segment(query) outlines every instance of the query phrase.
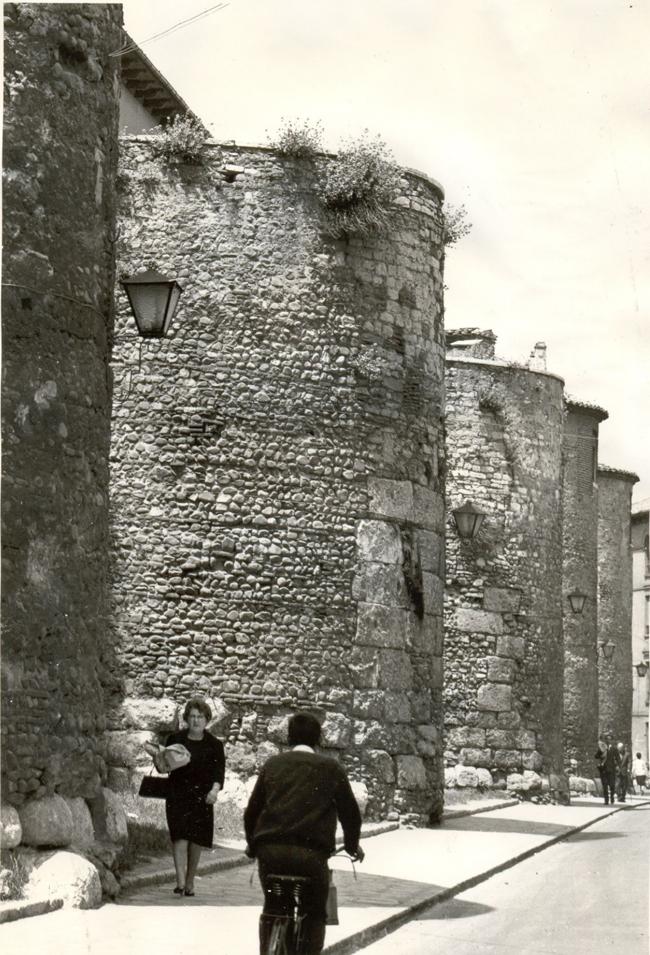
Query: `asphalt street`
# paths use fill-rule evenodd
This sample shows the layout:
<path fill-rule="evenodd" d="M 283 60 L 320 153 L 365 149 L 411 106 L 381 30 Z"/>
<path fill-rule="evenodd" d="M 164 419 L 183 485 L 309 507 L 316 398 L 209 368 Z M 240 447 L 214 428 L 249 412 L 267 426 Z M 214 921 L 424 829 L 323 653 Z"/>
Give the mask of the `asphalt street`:
<path fill-rule="evenodd" d="M 431 907 L 423 915 L 387 937 L 363 949 L 364 955 L 442 955 L 508 955 L 603 955 L 618 952 L 628 955 L 648 955 L 650 828 L 650 804 L 617 813 L 442 904 Z"/>

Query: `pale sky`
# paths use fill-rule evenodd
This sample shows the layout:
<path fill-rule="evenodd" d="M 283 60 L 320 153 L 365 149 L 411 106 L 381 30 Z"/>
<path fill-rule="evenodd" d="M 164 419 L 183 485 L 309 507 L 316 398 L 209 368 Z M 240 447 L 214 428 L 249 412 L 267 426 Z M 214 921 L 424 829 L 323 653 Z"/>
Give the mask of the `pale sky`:
<path fill-rule="evenodd" d="M 446 256 L 446 325 L 490 327 L 498 335 L 497 352 L 505 358 L 524 361 L 536 340 L 548 343 L 548 369 L 564 377 L 569 395 L 605 406 L 610 416 L 600 429 L 600 463 L 637 472 L 635 500 L 650 496 L 650 6 L 647 0 L 456 0 L 230 0 L 227 7 L 143 47 L 146 53 L 218 139 L 264 145 L 285 118 L 323 121 L 326 147 L 335 149 L 342 138 L 368 129 L 383 136 L 400 164 L 417 168 L 441 182 L 451 203 L 465 205 L 474 230 Z M 125 0 L 125 25 L 137 43 L 215 4 L 209 0 Z"/>

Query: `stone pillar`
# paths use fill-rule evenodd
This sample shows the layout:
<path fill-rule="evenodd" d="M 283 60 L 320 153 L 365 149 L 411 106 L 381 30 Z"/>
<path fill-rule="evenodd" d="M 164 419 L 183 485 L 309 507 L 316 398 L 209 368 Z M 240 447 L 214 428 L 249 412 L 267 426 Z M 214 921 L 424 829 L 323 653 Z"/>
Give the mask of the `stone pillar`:
<path fill-rule="evenodd" d="M 445 625 L 445 721 L 446 763 L 488 768 L 496 781 L 513 771 L 560 772 L 562 767 L 562 715 L 563 659 L 561 599 L 561 510 L 560 493 L 563 420 L 562 379 L 497 362 L 448 357 L 446 382 L 447 404 L 447 568 Z M 468 500 L 488 515 L 476 540 L 460 540 L 450 512 Z"/>
<path fill-rule="evenodd" d="M 94 795 L 104 769 L 101 740 L 104 724 L 102 679 L 110 643 L 108 612 L 108 470 L 111 388 L 109 362 L 114 274 L 115 201 L 120 61 L 107 55 L 121 45 L 121 6 L 101 4 L 5 4 L 5 67 L 3 257 L 3 656 L 2 728 L 5 798 L 16 804 L 51 793 Z"/>
<path fill-rule="evenodd" d="M 630 750 L 631 734 L 633 679 L 632 636 L 632 560 L 631 537 L 631 498 L 633 485 L 639 480 L 635 474 L 600 465 L 597 472 L 598 488 L 598 636 L 600 645 L 610 641 L 615 646 L 610 661 L 601 652 L 599 656 L 599 714 L 600 730 L 610 735 L 613 742 L 623 741 Z"/>
<path fill-rule="evenodd" d="M 596 479 L 599 423 L 607 418 L 607 412 L 600 408 L 570 399 L 567 403 L 563 444 L 564 461 L 562 491 L 563 509 L 563 613 L 565 670 L 564 675 L 564 753 L 566 768 L 574 770 L 572 774 L 592 778 L 594 771 L 593 755 L 597 747 L 598 721 L 597 581 L 598 575 L 598 505 Z M 581 614 L 573 612 L 567 596 L 575 591 L 587 595 Z M 577 767 L 571 767 L 570 760 L 577 761 Z"/>
<path fill-rule="evenodd" d="M 369 814 L 384 814 L 393 809 L 425 821 L 441 811 L 442 765 L 440 730 L 443 529 L 441 464 L 443 399 L 441 190 L 424 176 L 404 173 L 388 234 L 339 241 L 327 238 L 316 186 L 322 156 L 313 163 L 283 159 L 269 150 L 208 146 L 203 166 L 171 165 L 162 160 L 151 137 L 123 142 L 122 270 L 131 274 L 151 262 L 179 279 L 185 290 L 168 339 L 140 347 L 121 296 L 115 347 L 114 463 L 116 584 L 123 680 L 129 697 L 182 699 L 195 691 L 222 699 L 231 712 L 229 764 L 244 777 L 253 771 L 280 721 L 295 706 L 310 706 L 326 717 L 326 743 L 370 789 Z"/>

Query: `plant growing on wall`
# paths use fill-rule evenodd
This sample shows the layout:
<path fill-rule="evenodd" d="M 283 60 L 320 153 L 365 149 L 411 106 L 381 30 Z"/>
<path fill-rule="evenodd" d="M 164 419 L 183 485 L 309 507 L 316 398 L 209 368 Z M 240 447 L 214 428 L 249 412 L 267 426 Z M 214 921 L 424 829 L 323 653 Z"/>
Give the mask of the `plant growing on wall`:
<path fill-rule="evenodd" d="M 274 139 L 269 137 L 269 146 L 275 150 L 284 157 L 307 160 L 313 159 L 322 149 L 323 130 L 320 121 L 313 124 L 306 120 L 283 120 L 282 124 Z"/>
<path fill-rule="evenodd" d="M 158 153 L 168 162 L 180 162 L 193 165 L 201 165 L 204 160 L 204 151 L 209 135 L 201 122 L 189 114 L 177 114 L 172 120 L 161 127 L 156 127 L 156 131 L 160 130 L 158 148 Z"/>
<path fill-rule="evenodd" d="M 456 206 L 449 203 L 445 202 L 443 206 L 443 219 L 444 223 L 443 238 L 443 242 L 446 247 L 456 244 L 458 241 L 468 235 L 473 225 L 467 221 L 467 212 L 464 205 Z"/>
<path fill-rule="evenodd" d="M 318 190 L 326 211 L 326 231 L 334 237 L 344 237 L 350 234 L 364 235 L 385 229 L 388 223 L 390 205 L 398 192 L 399 174 L 393 162 L 392 155 L 380 137 L 371 138 L 367 131 L 359 138 L 348 142 L 335 158 L 329 160 L 322 175 Z"/>

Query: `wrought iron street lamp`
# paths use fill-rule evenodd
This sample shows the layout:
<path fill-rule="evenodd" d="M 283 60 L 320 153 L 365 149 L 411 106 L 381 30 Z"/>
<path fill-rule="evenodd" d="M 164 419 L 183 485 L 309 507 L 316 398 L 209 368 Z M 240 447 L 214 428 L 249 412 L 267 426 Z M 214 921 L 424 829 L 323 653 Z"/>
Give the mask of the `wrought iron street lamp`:
<path fill-rule="evenodd" d="M 650 668 L 650 664 L 646 661 L 642 661 L 636 664 L 635 668 L 639 677 L 641 678 L 645 677 L 647 673 Z"/>
<path fill-rule="evenodd" d="M 610 661 L 614 653 L 616 646 L 612 641 L 600 641 L 599 647 L 603 656 L 605 660 Z"/>
<path fill-rule="evenodd" d="M 571 610 L 575 614 L 582 614 L 588 595 L 578 590 L 576 590 L 567 595 Z"/>
<path fill-rule="evenodd" d="M 474 539 L 478 534 L 485 518 L 486 514 L 479 509 L 468 500 L 462 506 L 453 510 L 452 512 L 459 536 L 463 539 Z"/>
<path fill-rule="evenodd" d="M 155 271 L 149 270 L 131 277 L 122 279 L 121 283 L 128 297 L 138 330 L 139 335 L 143 338 L 160 338 L 165 337 L 177 306 L 182 290 L 178 282 Z"/>

